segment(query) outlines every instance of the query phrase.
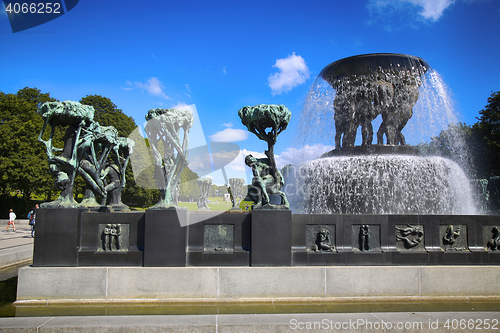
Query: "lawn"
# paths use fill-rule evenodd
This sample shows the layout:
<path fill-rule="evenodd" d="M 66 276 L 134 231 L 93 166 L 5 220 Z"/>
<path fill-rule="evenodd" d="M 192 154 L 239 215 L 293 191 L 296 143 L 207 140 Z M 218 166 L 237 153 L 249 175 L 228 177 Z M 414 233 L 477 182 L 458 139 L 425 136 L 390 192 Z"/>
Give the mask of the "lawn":
<path fill-rule="evenodd" d="M 226 203 L 221 197 L 210 197 L 209 199 L 210 203 L 208 203 L 209 208 L 213 211 L 225 211 L 229 210 L 233 207 L 230 203 Z M 181 201 L 178 203 L 178 207 L 184 207 L 191 211 L 198 211 L 198 207 L 196 201 L 190 202 L 185 202 Z M 246 206 L 254 205 L 251 202 L 241 201 L 240 206 L 244 211 Z M 133 207 L 129 207 L 135 211 L 142 211 L 148 208 Z"/>
<path fill-rule="evenodd" d="M 227 203 L 220 197 L 210 197 L 209 199 L 210 203 L 208 203 L 208 207 L 213 211 L 226 211 L 231 209 L 233 204 Z M 178 206 L 181 207 L 185 207 L 189 209 L 191 211 L 197 211 L 198 207 L 196 202 L 179 202 Z M 245 208 L 245 204 L 247 204 L 247 202 L 243 202 L 240 204 L 240 208 Z"/>
<path fill-rule="evenodd" d="M 209 208 L 213 211 L 226 211 L 232 208 L 231 204 L 224 201 L 222 197 L 209 197 L 210 204 L 208 204 Z M 177 207 L 183 207 L 187 208 L 191 211 L 198 211 L 198 207 L 196 201 L 190 202 L 186 202 L 180 201 Z M 38 203 L 43 202 L 43 196 L 38 197 L 33 195 L 32 198 L 32 203 L 30 207 L 34 206 L 34 203 Z M 133 211 L 144 211 L 149 207 L 129 207 Z M 240 204 L 240 208 L 245 209 L 246 205 L 253 205 L 253 202 L 248 202 L 242 201 Z"/>

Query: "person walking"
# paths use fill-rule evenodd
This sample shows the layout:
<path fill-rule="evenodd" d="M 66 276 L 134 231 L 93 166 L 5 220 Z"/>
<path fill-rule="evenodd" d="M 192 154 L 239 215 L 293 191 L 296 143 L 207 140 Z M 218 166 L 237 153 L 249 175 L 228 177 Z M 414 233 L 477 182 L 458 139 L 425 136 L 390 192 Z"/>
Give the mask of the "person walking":
<path fill-rule="evenodd" d="M 16 215 L 13 211 L 13 209 L 10 209 L 9 212 L 9 220 L 6 230 L 5 228 L 5 233 L 8 229 L 10 224 L 11 225 L 12 223 L 14 233 L 15 231 L 15 223 Z"/>
<path fill-rule="evenodd" d="M 30 227 L 31 225 L 31 237 L 34 238 L 35 227 L 36 219 L 36 213 L 40 205 L 36 204 L 35 203 L 35 207 L 29 212 L 28 216 L 29 222 Z"/>

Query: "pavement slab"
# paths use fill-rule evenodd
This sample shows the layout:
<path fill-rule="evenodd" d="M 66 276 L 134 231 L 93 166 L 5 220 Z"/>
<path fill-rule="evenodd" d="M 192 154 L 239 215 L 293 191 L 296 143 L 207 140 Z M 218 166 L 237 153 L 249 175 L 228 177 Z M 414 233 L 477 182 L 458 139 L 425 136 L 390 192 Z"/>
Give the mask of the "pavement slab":
<path fill-rule="evenodd" d="M 7 220 L 0 220 L 0 277 L 2 271 L 10 267 L 30 262 L 33 257 L 33 246 L 34 240 L 31 236 L 31 228 L 28 223 L 28 220 L 19 220 L 16 224 L 16 232 L 13 231 L 12 227 L 9 227 L 8 231 L 4 231 L 7 224 Z"/>
<path fill-rule="evenodd" d="M 354 332 L 413 332 L 417 333 L 438 332 L 498 332 L 500 328 L 500 312 L 391 312 L 389 313 L 349 313 L 297 314 L 196 315 L 120 316 L 52 317 L 28 317 L 0 318 L 0 332 L 121 332 L 244 332 Z"/>

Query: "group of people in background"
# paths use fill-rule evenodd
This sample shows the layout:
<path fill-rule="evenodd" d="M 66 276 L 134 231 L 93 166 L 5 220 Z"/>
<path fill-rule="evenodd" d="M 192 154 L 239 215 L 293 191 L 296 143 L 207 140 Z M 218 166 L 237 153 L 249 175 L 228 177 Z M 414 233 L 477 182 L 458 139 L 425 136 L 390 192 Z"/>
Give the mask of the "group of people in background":
<path fill-rule="evenodd" d="M 35 238 L 34 237 L 35 227 L 36 216 L 36 212 L 40 205 L 36 204 L 34 208 L 29 212 L 27 217 L 29 220 L 29 224 L 31 227 L 31 237 Z M 10 225 L 12 225 L 14 233 L 15 231 L 16 233 L 15 221 L 17 217 L 13 209 L 9 209 L 9 219 L 8 224 L 4 232 L 8 231 Z"/>

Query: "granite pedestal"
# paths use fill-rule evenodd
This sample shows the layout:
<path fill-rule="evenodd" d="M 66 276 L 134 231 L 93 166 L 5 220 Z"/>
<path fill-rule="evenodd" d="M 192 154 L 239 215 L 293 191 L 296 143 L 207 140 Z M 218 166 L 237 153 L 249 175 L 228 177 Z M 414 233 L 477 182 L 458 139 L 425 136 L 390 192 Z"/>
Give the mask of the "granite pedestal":
<path fill-rule="evenodd" d="M 219 214 L 215 213 L 202 213 L 199 212 L 190 214 L 190 222 L 188 230 L 187 266 L 250 266 L 250 234 L 251 214 L 247 213 L 237 212 Z"/>
<path fill-rule="evenodd" d="M 79 222 L 79 216 L 82 211 L 77 209 L 41 209 L 37 211 L 36 228 L 36 235 L 34 243 L 33 266 L 37 267 L 44 266 L 61 266 L 70 267 L 78 265 Z"/>
<path fill-rule="evenodd" d="M 251 214 L 251 253 L 250 262 L 251 266 L 290 266 L 292 257 L 291 250 L 291 242 L 292 226 L 291 211 L 287 210 L 254 210 Z"/>
<path fill-rule="evenodd" d="M 139 212 L 119 212 L 111 213 L 83 212 L 80 217 L 80 237 L 78 255 L 78 266 L 143 266 L 144 239 L 144 229 L 145 217 L 143 213 Z M 111 228 L 110 233 L 106 235 L 106 228 Z M 111 235 L 114 227 L 115 235 Z M 121 234 L 117 235 L 117 231 Z"/>
<path fill-rule="evenodd" d="M 34 246 L 34 267 L 61 266 L 65 267 L 82 266 L 130 266 L 163 267 L 206 266 L 277 266 L 382 265 L 500 265 L 500 240 L 495 240 L 494 231 L 500 228 L 500 216 L 416 215 L 339 215 L 292 214 L 288 211 L 257 210 L 243 213 L 189 212 L 185 210 L 148 210 L 144 212 L 93 212 L 75 209 L 40 209 L 38 213 L 36 235 Z"/>
<path fill-rule="evenodd" d="M 144 266 L 149 267 L 165 267 L 186 266 L 187 229 L 189 211 L 186 209 L 170 209 L 154 210 L 148 209 L 145 214 L 145 234 L 144 257 Z"/>

